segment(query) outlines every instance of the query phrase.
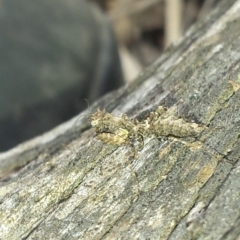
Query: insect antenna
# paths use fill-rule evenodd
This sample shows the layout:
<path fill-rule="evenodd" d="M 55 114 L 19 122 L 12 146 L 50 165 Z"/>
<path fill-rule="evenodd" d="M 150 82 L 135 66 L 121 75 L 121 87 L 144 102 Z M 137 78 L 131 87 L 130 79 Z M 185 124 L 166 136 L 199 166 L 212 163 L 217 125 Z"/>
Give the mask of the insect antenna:
<path fill-rule="evenodd" d="M 89 105 L 89 101 L 87 99 L 83 99 L 87 102 L 87 106 L 88 112 L 87 114 L 82 114 L 74 121 L 73 126 L 78 122 L 78 120 L 82 118 L 83 117 L 87 116 L 88 118 L 88 120 L 91 114 L 90 108 Z"/>

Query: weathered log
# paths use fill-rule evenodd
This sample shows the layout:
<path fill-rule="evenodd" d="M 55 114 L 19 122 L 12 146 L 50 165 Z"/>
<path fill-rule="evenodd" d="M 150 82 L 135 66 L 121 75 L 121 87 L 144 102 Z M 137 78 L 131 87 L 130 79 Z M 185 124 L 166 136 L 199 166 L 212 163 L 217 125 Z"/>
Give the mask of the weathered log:
<path fill-rule="evenodd" d="M 189 122 L 193 121 L 206 128 L 196 137 L 183 138 L 160 136 L 152 138 L 144 137 L 144 145 L 142 149 L 136 147 L 133 155 L 133 147 L 126 143 L 118 146 L 105 143 L 97 139 L 95 133 L 90 124 L 88 111 L 80 114 L 80 118 L 76 121 L 77 117 L 45 134 L 0 155 L 0 163 L 2 180 L 0 186 L 0 239 L 182 239 L 236 239 L 240 237 L 240 166 L 239 162 L 240 152 L 240 90 L 240 0 L 232 0 L 221 2 L 209 16 L 190 30 L 178 45 L 170 49 L 148 68 L 133 83 L 107 95 L 89 108 L 93 114 L 97 108 L 105 109 L 115 115 L 125 113 L 131 118 L 145 119 L 149 112 L 155 109 L 160 105 L 166 107 L 177 106 L 177 114 Z"/>

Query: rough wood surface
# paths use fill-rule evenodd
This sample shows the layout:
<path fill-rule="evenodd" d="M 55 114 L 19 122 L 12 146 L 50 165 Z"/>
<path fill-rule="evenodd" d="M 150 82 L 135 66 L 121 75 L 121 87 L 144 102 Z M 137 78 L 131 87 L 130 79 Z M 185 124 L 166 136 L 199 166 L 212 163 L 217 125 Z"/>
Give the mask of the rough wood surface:
<path fill-rule="evenodd" d="M 76 118 L 33 140 L 22 144 L 8 152 L 0 154 L 0 239 L 167 239 L 240 239 L 240 165 L 239 161 L 240 153 L 240 43 L 240 0 L 221 1 L 212 14 L 192 28 L 178 46 L 170 49 L 145 71 L 134 83 L 104 97 L 88 109 L 93 112 L 99 107 L 115 114 L 125 113 L 131 118 L 143 118 L 152 110 L 161 105 L 166 107 L 177 106 L 177 113 L 185 119 L 204 125 L 206 129 L 196 138 L 179 138 L 169 137 L 144 139 L 144 147 L 132 156 L 132 148 L 127 145 L 114 146 L 102 142 L 96 138 L 88 120 L 88 112 L 83 113 L 76 123 Z"/>

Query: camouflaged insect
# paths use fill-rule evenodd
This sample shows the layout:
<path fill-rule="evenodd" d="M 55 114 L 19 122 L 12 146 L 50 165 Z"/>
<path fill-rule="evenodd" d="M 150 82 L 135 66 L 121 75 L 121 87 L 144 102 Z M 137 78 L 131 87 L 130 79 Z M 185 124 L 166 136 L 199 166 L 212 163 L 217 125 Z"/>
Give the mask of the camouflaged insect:
<path fill-rule="evenodd" d="M 200 134 L 205 128 L 199 124 L 188 122 L 177 116 L 175 107 L 167 108 L 160 106 L 155 111 L 150 113 L 149 115 L 145 120 L 139 121 L 136 119 L 131 120 L 124 114 L 117 117 L 109 113 L 104 110 L 99 110 L 90 117 L 92 127 L 95 129 L 95 130 L 99 139 L 108 144 L 119 145 L 124 144 L 128 142 L 138 141 L 139 143 L 143 143 L 143 137 L 157 137 L 172 136 L 177 138 L 190 137 L 194 137 Z"/>

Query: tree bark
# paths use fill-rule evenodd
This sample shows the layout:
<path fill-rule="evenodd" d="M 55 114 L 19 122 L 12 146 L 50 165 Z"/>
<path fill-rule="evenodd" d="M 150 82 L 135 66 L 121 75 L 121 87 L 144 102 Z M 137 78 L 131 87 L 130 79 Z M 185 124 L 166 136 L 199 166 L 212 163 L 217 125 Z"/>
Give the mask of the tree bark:
<path fill-rule="evenodd" d="M 105 109 L 115 115 L 125 113 L 131 118 L 144 119 L 148 113 L 160 105 L 166 107 L 177 106 L 177 114 L 190 122 L 193 121 L 205 126 L 205 130 L 195 138 L 160 137 L 144 139 L 144 146 L 133 155 L 132 148 L 128 144 L 116 146 L 99 141 L 90 124 L 88 111 L 58 127 L 49 132 L 0 155 L 0 239 L 160 239 L 236 239 L 240 237 L 240 165 L 239 161 L 240 153 L 240 42 L 240 0 L 222 1 L 210 15 L 189 30 L 180 43 L 166 52 L 131 84 L 105 96 L 89 108 L 93 114 L 97 108 Z"/>

